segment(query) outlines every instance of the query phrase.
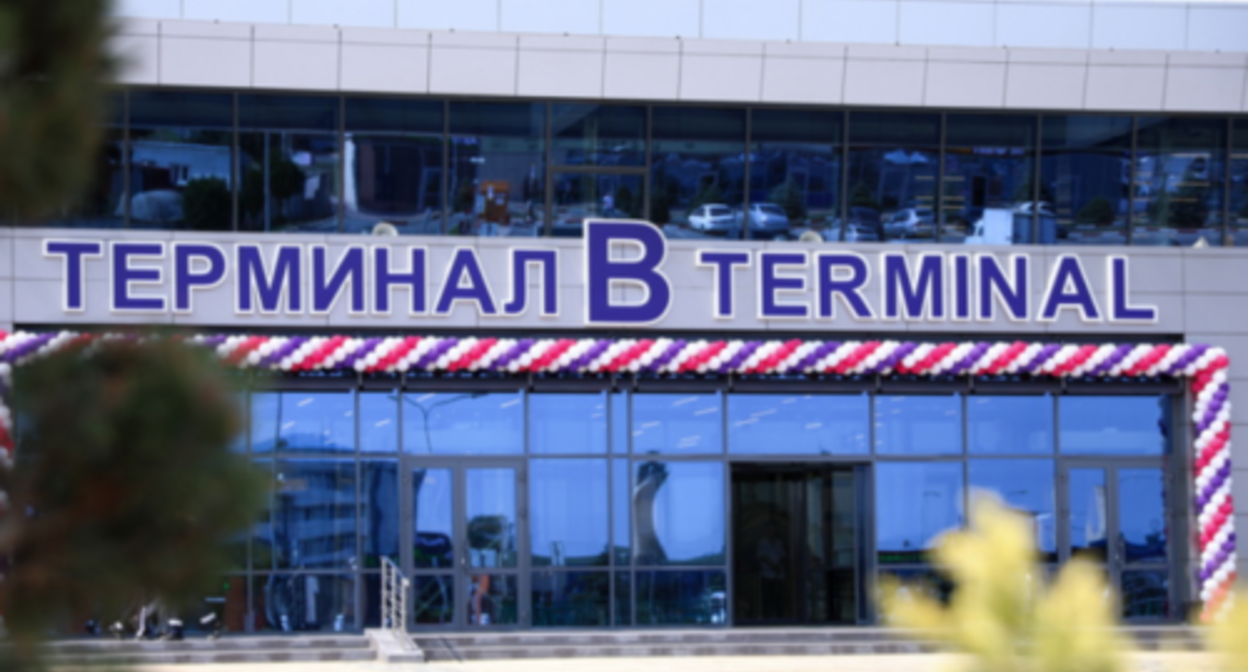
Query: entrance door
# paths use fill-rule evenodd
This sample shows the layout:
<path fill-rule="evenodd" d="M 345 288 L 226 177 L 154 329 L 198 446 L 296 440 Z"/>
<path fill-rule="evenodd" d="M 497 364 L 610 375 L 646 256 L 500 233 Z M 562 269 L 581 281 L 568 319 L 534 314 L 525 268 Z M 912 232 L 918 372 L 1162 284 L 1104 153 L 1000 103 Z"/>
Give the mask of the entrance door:
<path fill-rule="evenodd" d="M 511 460 L 469 460 L 436 462 L 423 459 L 409 464 L 408 472 L 411 507 L 411 556 L 408 566 L 414 584 L 410 611 L 416 627 L 441 626 L 464 628 L 523 626 L 527 620 L 527 604 L 523 598 L 525 577 L 521 571 L 522 545 L 527 541 L 521 461 Z"/>
<path fill-rule="evenodd" d="M 552 192 L 551 235 L 577 237 L 582 235 L 583 219 L 588 218 L 613 219 L 642 219 L 644 215 L 644 174 L 586 169 L 582 171 L 556 172 L 552 174 L 551 187 Z"/>
<path fill-rule="evenodd" d="M 860 533 L 857 479 L 853 467 L 822 465 L 783 465 L 737 464 L 732 468 L 733 514 L 734 623 L 761 625 L 851 623 L 857 621 L 860 607 Z"/>
<path fill-rule="evenodd" d="M 1163 619 L 1169 617 L 1171 604 L 1169 531 L 1166 513 L 1166 487 L 1164 471 L 1161 467 L 1146 463 L 1101 463 L 1080 461 L 1068 463 L 1065 468 L 1063 482 L 1066 511 L 1064 558 L 1083 557 L 1103 567 L 1110 585 L 1115 587 L 1120 598 L 1122 617 L 1130 619 Z"/>

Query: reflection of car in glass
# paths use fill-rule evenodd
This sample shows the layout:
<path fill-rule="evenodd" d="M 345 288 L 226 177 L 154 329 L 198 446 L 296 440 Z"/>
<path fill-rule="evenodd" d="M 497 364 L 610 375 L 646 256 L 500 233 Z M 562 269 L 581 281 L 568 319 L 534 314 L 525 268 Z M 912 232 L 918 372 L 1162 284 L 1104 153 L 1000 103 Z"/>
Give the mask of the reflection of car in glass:
<path fill-rule="evenodd" d="M 780 206 L 772 203 L 752 203 L 746 211 L 747 214 L 737 212 L 737 221 L 746 220 L 751 232 L 770 234 L 783 233 L 788 231 L 790 224 L 788 216 Z"/>
<path fill-rule="evenodd" d="M 883 227 L 886 235 L 900 237 L 908 237 L 931 236 L 934 231 L 935 216 L 933 210 L 926 208 L 905 208 L 893 214 L 885 221 Z"/>
<path fill-rule="evenodd" d="M 698 207 L 689 215 L 688 220 L 691 228 L 701 231 L 725 232 L 733 228 L 736 223 L 736 217 L 728 206 L 721 204 L 707 204 Z"/>
<path fill-rule="evenodd" d="M 884 236 L 879 213 L 874 209 L 858 206 L 849 207 L 845 237 L 845 241 L 879 241 Z M 837 219 L 825 233 L 825 239 L 830 240 L 836 240 L 840 236 L 841 220 Z"/>
<path fill-rule="evenodd" d="M 844 236 L 845 242 L 878 242 L 880 239 L 877 227 L 861 222 L 851 220 L 845 229 Z M 832 236 L 840 233 L 834 229 L 830 229 L 825 232 L 825 238 L 832 240 L 827 236 Z"/>

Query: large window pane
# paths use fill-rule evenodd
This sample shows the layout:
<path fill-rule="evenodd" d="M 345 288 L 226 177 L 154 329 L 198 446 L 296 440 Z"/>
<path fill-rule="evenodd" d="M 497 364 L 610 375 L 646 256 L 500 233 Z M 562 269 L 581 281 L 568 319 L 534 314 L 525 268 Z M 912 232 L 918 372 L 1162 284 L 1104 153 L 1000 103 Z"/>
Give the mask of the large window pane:
<path fill-rule="evenodd" d="M 339 632 L 355 629 L 356 581 L 355 575 L 282 574 L 256 575 L 252 580 L 252 612 L 255 616 L 256 629 L 261 631 L 292 632 Z"/>
<path fill-rule="evenodd" d="M 641 219 L 643 215 L 644 179 L 642 175 L 613 173 L 556 172 L 552 174 L 553 190 L 551 235 L 558 237 L 577 237 L 583 235 L 583 223 L 586 218 L 613 219 Z"/>
<path fill-rule="evenodd" d="M 730 452 L 746 454 L 864 454 L 869 452 L 869 400 L 867 395 L 794 395 L 772 394 L 733 394 L 728 396 L 728 436 Z"/>
<path fill-rule="evenodd" d="M 135 91 L 130 94 L 130 227 L 145 228 L 220 231 L 232 229 L 233 196 L 232 156 L 234 140 L 233 96 L 165 91 Z"/>
<path fill-rule="evenodd" d="M 716 462 L 670 462 L 648 461 L 635 464 L 633 496 L 633 532 L 634 562 L 639 565 L 657 565 L 680 564 L 712 565 L 721 564 L 724 559 L 724 466 Z"/>
<path fill-rule="evenodd" d="M 1229 189 L 1231 234 L 1235 245 L 1248 245 L 1248 119 L 1234 119 L 1232 139 L 1232 146 Z"/>
<path fill-rule="evenodd" d="M 1166 511 L 1167 490 L 1165 477 L 1161 468 L 1120 468 L 1118 472 L 1118 505 L 1120 513 L 1119 530 L 1124 561 L 1128 563 L 1161 563 L 1166 561 L 1168 554 L 1168 527 Z"/>
<path fill-rule="evenodd" d="M 606 454 L 607 432 L 607 393 L 592 394 L 533 394 L 529 398 L 531 449 L 535 454 Z"/>
<path fill-rule="evenodd" d="M 615 556 L 614 562 L 618 566 L 627 566 L 631 558 L 630 547 L 630 503 L 631 499 L 630 476 L 630 470 L 628 461 L 623 459 L 613 459 L 612 464 L 612 545 Z"/>
<path fill-rule="evenodd" d="M 646 111 L 644 107 L 577 104 L 554 104 L 552 108 L 551 130 L 552 142 L 552 161 L 555 165 L 626 166 L 640 166 L 644 164 Z"/>
<path fill-rule="evenodd" d="M 530 480 L 531 542 L 532 564 L 536 566 L 564 566 L 607 565 L 610 530 L 607 511 L 607 463 L 605 459 L 535 459 L 530 461 Z"/>
<path fill-rule="evenodd" d="M 450 104 L 450 170 L 448 191 L 451 209 L 449 232 L 454 234 L 496 236 L 535 236 L 541 234 L 544 200 L 545 146 L 545 105 L 516 103 L 465 103 Z"/>
<path fill-rule="evenodd" d="M 398 462 L 394 460 L 368 460 L 361 463 L 361 538 L 363 545 L 363 567 L 367 569 L 380 567 L 381 558 L 388 558 L 397 562 L 399 558 L 399 491 Z"/>
<path fill-rule="evenodd" d="M 277 403 L 272 424 L 276 426 L 276 450 L 290 452 L 353 452 L 355 445 L 355 414 L 353 392 L 312 392 L 301 392 L 261 393 L 252 396 L 257 397 L 277 396 Z M 253 451 L 261 452 L 273 449 L 273 444 L 256 443 L 253 438 Z M 253 403 L 253 411 L 261 409 L 271 403 L 263 399 Z"/>
<path fill-rule="evenodd" d="M 417 468 L 412 471 L 412 490 L 414 535 L 413 564 L 419 568 L 443 568 L 452 567 L 456 559 L 454 545 L 454 493 L 453 470 L 444 468 Z"/>
<path fill-rule="evenodd" d="M 1202 238 L 1210 245 L 1222 245 L 1221 212 L 1224 195 L 1226 124 L 1225 119 L 1182 117 L 1139 117 L 1138 124 L 1135 188 L 1135 218 L 1133 224 L 1132 243 L 1136 245 L 1173 245 L 1190 246 Z"/>
<path fill-rule="evenodd" d="M 380 221 L 394 224 L 401 233 L 438 234 L 443 229 L 442 193 L 443 155 L 443 102 L 394 99 L 350 98 L 345 101 L 345 125 L 344 150 L 345 166 L 343 191 L 345 231 L 355 233 L 368 232 Z"/>
<path fill-rule="evenodd" d="M 717 394 L 643 394 L 633 395 L 632 439 L 634 452 L 639 454 L 650 453 L 718 453 L 722 451 L 722 418 L 721 413 L 722 397 Z"/>
<path fill-rule="evenodd" d="M 387 392 L 360 392 L 358 396 L 359 410 L 359 440 L 361 452 L 392 453 L 397 451 L 399 436 L 398 407 L 399 392 L 395 390 Z"/>
<path fill-rule="evenodd" d="M 653 110 L 652 164 L 650 219 L 663 228 L 668 238 L 740 237 L 741 228 L 738 220 L 744 197 L 745 110 L 659 107 Z"/>
<path fill-rule="evenodd" d="M 1131 134 L 1132 118 L 1124 116 L 1090 116 L 1045 115 L 1043 119 L 1040 202 L 1050 204 L 1056 223 L 1057 237 L 1062 244 L 1120 245 L 1126 242 L 1126 218 L 1129 205 L 1128 186 L 1130 179 Z"/>
<path fill-rule="evenodd" d="M 1011 509 L 1027 518 L 1034 535 L 1034 540 L 1045 562 L 1057 562 L 1057 529 L 1054 482 L 1055 470 L 1053 461 L 1045 459 L 1022 459 L 992 460 L 982 459 L 969 461 L 969 477 L 972 490 L 981 490 L 993 493 Z"/>
<path fill-rule="evenodd" d="M 352 460 L 301 460 L 281 460 L 276 465 L 273 519 L 273 542 L 278 568 L 290 569 L 358 566 L 356 547 L 356 463 Z"/>
<path fill-rule="evenodd" d="M 1032 116 L 975 115 L 948 115 L 946 119 L 946 139 L 942 196 L 942 241 L 997 245 L 1056 242 L 1056 228 L 1049 200 L 1039 204 L 1034 194 L 1034 153 L 1037 119 Z M 1040 214 L 1039 236 L 1032 235 L 1033 214 Z"/>
<path fill-rule="evenodd" d="M 537 627 L 593 627 L 610 625 L 610 574 L 606 572 L 564 572 L 544 571 L 532 573 L 531 594 L 533 625 Z"/>
<path fill-rule="evenodd" d="M 518 584 L 516 575 L 495 575 L 480 574 L 466 577 L 466 602 L 469 625 L 478 626 L 505 625 L 515 625 L 518 621 Z"/>
<path fill-rule="evenodd" d="M 876 465 L 876 497 L 877 549 L 880 564 L 902 564 L 925 562 L 927 550 L 932 549 L 942 532 L 963 526 L 964 519 L 963 466 L 961 462 L 881 462 Z"/>
<path fill-rule="evenodd" d="M 785 110 L 754 110 L 751 121 L 750 188 L 750 207 L 745 217 L 747 237 L 759 239 L 789 239 L 809 230 L 819 232 L 826 240 L 839 241 L 839 200 L 841 189 L 843 114 L 839 112 L 820 112 Z"/>
<path fill-rule="evenodd" d="M 848 164 L 848 219 L 845 227 L 845 239 L 852 241 L 892 240 L 901 239 L 917 242 L 935 240 L 935 202 L 939 155 L 940 117 L 934 114 L 912 114 L 856 112 L 849 115 L 850 142 Z"/>
<path fill-rule="evenodd" d="M 961 398 L 956 395 L 934 396 L 911 396 L 881 395 L 875 398 L 876 452 L 883 454 L 956 454 L 962 451 L 962 427 Z"/>
<path fill-rule="evenodd" d="M 67 204 L 61 212 L 49 217 L 48 226 L 82 228 L 122 228 L 125 224 L 124 126 L 125 101 L 123 92 L 108 96 L 98 122 L 104 126 L 100 145 L 90 170 L 90 178 L 81 195 Z M 6 217 L 12 213 L 5 212 Z"/>
<path fill-rule="evenodd" d="M 1156 455 L 1166 451 L 1170 429 L 1169 396 L 1067 396 L 1059 398 L 1059 449 L 1066 454 L 1087 454 Z"/>
<path fill-rule="evenodd" d="M 636 625 L 641 626 L 672 624 L 691 624 L 707 625 L 726 624 L 727 609 L 725 573 L 721 571 L 639 571 L 636 575 L 635 603 L 636 607 Z"/>
<path fill-rule="evenodd" d="M 967 398 L 968 428 L 968 448 L 970 453 L 987 454 L 1053 454 L 1055 446 L 1053 437 L 1054 421 L 1054 404 L 1051 395 L 1036 396 L 972 396 Z"/>
<path fill-rule="evenodd" d="M 239 99 L 240 192 L 239 199 L 239 229 L 244 231 L 311 232 L 326 233 L 339 231 L 337 207 L 339 198 L 338 98 L 329 97 L 261 96 L 243 94 Z"/>
<path fill-rule="evenodd" d="M 417 454 L 522 454 L 524 449 L 524 412 L 522 395 L 518 392 L 510 393 L 414 393 L 403 394 L 403 446 L 405 452 Z"/>
<path fill-rule="evenodd" d="M 627 394 L 622 392 L 617 392 L 610 395 L 611 431 L 612 454 L 627 454 L 629 450 L 629 440 L 631 429 L 628 410 L 629 406 L 629 398 Z"/>

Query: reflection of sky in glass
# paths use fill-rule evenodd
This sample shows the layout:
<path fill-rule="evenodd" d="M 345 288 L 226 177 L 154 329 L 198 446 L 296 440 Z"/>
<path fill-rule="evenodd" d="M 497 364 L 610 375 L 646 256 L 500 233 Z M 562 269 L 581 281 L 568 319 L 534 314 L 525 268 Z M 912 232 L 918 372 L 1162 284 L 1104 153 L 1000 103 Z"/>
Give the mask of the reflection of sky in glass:
<path fill-rule="evenodd" d="M 613 547 L 617 550 L 617 564 L 627 564 L 629 555 L 630 541 L 630 508 L 629 504 L 631 496 L 629 485 L 629 464 L 627 460 L 615 458 L 612 462 L 612 491 L 613 495 L 612 510 Z"/>
<path fill-rule="evenodd" d="M 607 522 L 607 461 L 598 459 L 535 459 L 530 462 L 530 492 L 531 550 L 535 564 L 575 565 L 606 564 L 609 529 Z"/>
<path fill-rule="evenodd" d="M 1165 451 L 1166 440 L 1164 432 L 1168 431 L 1168 415 L 1164 412 L 1170 398 L 1163 396 L 1067 396 L 1059 398 L 1059 443 L 1064 454 L 1159 454 Z"/>
<path fill-rule="evenodd" d="M 518 392 L 480 393 L 413 393 L 403 394 L 403 448 L 405 452 L 419 454 L 518 454 L 523 452 L 524 407 L 522 394 Z"/>
<path fill-rule="evenodd" d="M 509 468 L 467 468 L 465 472 L 467 534 L 472 567 L 509 567 L 515 565 L 516 537 L 516 470 Z M 497 520 L 501 525 L 496 528 L 491 524 L 476 526 L 491 520 Z"/>
<path fill-rule="evenodd" d="M 398 447 L 398 424 L 397 420 L 398 404 L 398 392 L 390 391 L 388 392 L 360 392 L 358 399 L 360 416 L 359 421 L 359 429 L 360 451 L 365 452 L 396 452 Z"/>
<path fill-rule="evenodd" d="M 450 468 L 413 469 L 412 479 L 414 514 L 414 530 L 417 537 L 415 565 L 419 567 L 450 566 L 454 559 L 454 554 L 450 552 L 453 536 L 453 473 Z"/>
<path fill-rule="evenodd" d="M 711 462 L 645 462 L 636 464 L 633 494 L 634 512 L 634 553 L 640 564 L 662 564 L 679 563 L 718 564 L 723 561 L 724 539 L 724 468 L 722 464 Z"/>
<path fill-rule="evenodd" d="M 969 465 L 970 483 L 972 490 L 983 490 L 993 492 L 1009 506 L 1032 521 L 1038 547 L 1042 552 L 1051 553 L 1056 551 L 1056 533 L 1054 475 L 1054 464 L 1052 460 L 1042 459 L 1032 459 L 1012 460 L 970 460 Z"/>
<path fill-rule="evenodd" d="M 627 454 L 629 447 L 629 439 L 630 427 L 628 413 L 628 395 L 618 392 L 610 395 L 611 431 L 612 452 L 618 454 Z"/>
<path fill-rule="evenodd" d="M 529 397 L 531 452 L 542 454 L 600 454 L 606 452 L 607 434 L 607 395 L 603 393 L 593 394 L 534 394 Z"/>
<path fill-rule="evenodd" d="M 968 449 L 970 453 L 991 454 L 1050 454 L 1054 451 L 1053 430 L 1053 401 L 1051 395 L 1031 396 L 971 396 L 967 398 L 968 428 Z"/>
<path fill-rule="evenodd" d="M 632 440 L 635 453 L 661 452 L 672 453 L 717 453 L 722 451 L 721 396 L 717 394 L 639 394 L 633 396 Z"/>
<path fill-rule="evenodd" d="M 1092 545 L 1103 546 L 1107 535 L 1107 515 L 1105 495 L 1105 472 L 1101 469 L 1069 469 L 1068 480 L 1070 515 L 1070 536 L 1072 549 L 1087 548 Z"/>
<path fill-rule="evenodd" d="M 252 438 L 253 452 L 271 452 L 275 446 L 282 451 L 353 451 L 355 443 L 355 420 L 353 392 L 281 392 L 277 393 L 259 393 L 252 395 Z"/>
<path fill-rule="evenodd" d="M 1164 476 L 1161 469 L 1154 468 L 1118 469 L 1119 524 L 1120 532 L 1126 544 L 1137 547 L 1149 546 L 1151 553 L 1164 554 L 1164 545 L 1158 543 L 1166 537 Z"/>
<path fill-rule="evenodd" d="M 956 454 L 961 452 L 962 442 L 961 399 L 958 395 L 926 396 L 907 396 L 881 395 L 876 398 L 875 421 L 877 452 L 887 454 Z"/>
<path fill-rule="evenodd" d="M 398 560 L 399 542 L 399 495 L 398 460 L 366 460 L 361 465 L 361 533 L 365 566 L 378 567 L 377 556 L 383 556 Z"/>
<path fill-rule="evenodd" d="M 736 394 L 728 396 L 728 431 L 730 452 L 758 454 L 862 454 L 868 452 L 868 399 L 867 395 L 795 395 L 773 394 Z"/>
<path fill-rule="evenodd" d="M 914 551 L 930 548 L 938 535 L 949 529 L 959 527 L 963 524 L 963 493 L 962 464 L 958 462 L 884 462 L 876 465 L 876 494 L 877 544 L 880 551 Z"/>

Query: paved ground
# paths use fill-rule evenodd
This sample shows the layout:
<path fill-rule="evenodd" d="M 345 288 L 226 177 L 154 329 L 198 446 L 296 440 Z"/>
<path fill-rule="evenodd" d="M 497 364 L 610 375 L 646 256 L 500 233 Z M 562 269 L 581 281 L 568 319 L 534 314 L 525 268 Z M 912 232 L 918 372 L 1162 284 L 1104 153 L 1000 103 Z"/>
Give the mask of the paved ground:
<path fill-rule="evenodd" d="M 478 661 L 462 663 L 401 664 L 389 665 L 372 662 L 167 665 L 147 666 L 136 669 L 142 672 L 397 672 L 401 670 L 409 672 L 636 672 L 639 668 L 649 672 L 941 672 L 955 668 L 958 660 L 954 655 L 929 655 L 819 656 L 769 657 L 604 658 L 500 661 Z M 1132 655 L 1129 669 L 1133 672 L 1219 672 L 1215 660 L 1208 655 L 1185 653 L 1150 653 Z M 77 672 L 83 668 L 59 668 L 57 672 Z"/>

